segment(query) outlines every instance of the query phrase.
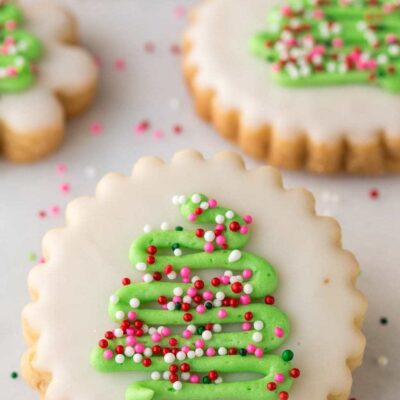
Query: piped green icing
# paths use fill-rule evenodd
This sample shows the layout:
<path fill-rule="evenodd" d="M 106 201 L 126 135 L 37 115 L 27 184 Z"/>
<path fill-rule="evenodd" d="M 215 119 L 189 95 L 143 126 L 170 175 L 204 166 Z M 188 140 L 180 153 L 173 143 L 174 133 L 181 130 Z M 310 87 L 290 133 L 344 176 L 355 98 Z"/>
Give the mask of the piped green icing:
<path fill-rule="evenodd" d="M 187 400 L 191 398 L 206 400 L 226 398 L 246 400 L 260 399 L 273 400 L 283 398 L 291 388 L 293 381 L 291 360 L 293 353 L 287 350 L 282 356 L 267 353 L 280 348 L 291 332 L 287 316 L 276 307 L 263 302 L 264 297 L 273 293 L 277 286 L 277 276 L 272 265 L 263 258 L 242 250 L 249 238 L 250 217 L 243 218 L 231 210 L 218 206 L 216 201 L 203 195 L 175 197 L 184 219 L 209 226 L 215 224 L 214 229 L 198 231 L 180 229 L 146 232 L 133 242 L 130 249 L 130 262 L 146 275 L 158 273 L 166 279 L 139 283 L 127 283 L 110 298 L 109 315 L 112 320 L 121 324 L 121 329 L 105 335 L 91 354 L 91 364 L 101 372 L 155 371 L 163 373 L 168 370 L 170 363 L 161 355 L 154 354 L 137 357 L 135 345 L 139 344 L 150 350 L 155 345 L 165 348 L 187 349 L 184 360 L 173 360 L 174 365 L 188 364 L 191 374 L 205 374 L 215 370 L 219 374 L 246 372 L 258 374 L 262 377 L 246 381 L 220 383 L 192 383 L 182 376 L 177 388 L 168 379 L 139 381 L 131 384 L 126 391 L 126 400 Z M 223 269 L 242 275 L 240 291 L 233 291 L 234 279 L 223 282 L 224 278 L 220 276 L 218 285 L 205 282 L 198 277 L 184 280 L 182 271 L 186 268 L 195 273 L 206 270 Z M 189 292 L 195 288 L 197 279 L 205 285 L 195 290 L 199 294 L 212 293 L 212 299 L 195 302 L 193 293 L 190 309 L 182 310 L 185 298 Z M 181 293 L 178 305 L 174 310 L 156 303 L 161 295 L 171 304 L 177 289 Z M 251 326 L 247 330 L 223 332 L 223 327 L 227 324 L 247 323 Z M 199 340 L 203 343 L 205 353 L 212 348 L 218 352 L 215 356 L 193 355 Z M 153 335 L 161 325 L 172 328 L 170 334 L 164 337 L 160 334 L 155 343 Z M 226 299 L 238 299 L 240 304 L 226 305 L 214 302 L 221 294 Z M 222 329 L 213 332 L 206 340 L 203 334 L 206 326 L 220 324 Z M 212 304 L 200 314 L 196 307 L 207 303 Z M 135 338 L 135 321 L 140 321 L 140 335 Z M 194 326 L 190 337 L 184 337 L 183 331 L 189 329 L 189 324 Z M 182 276 L 182 283 L 175 280 L 175 273 Z M 187 313 L 193 317 L 191 321 L 184 320 Z M 235 349 L 232 354 L 226 355 L 227 349 Z M 219 349 L 226 349 L 220 356 Z M 219 235 L 224 240 L 216 240 Z M 147 327 L 144 331 L 141 323 Z M 246 317 L 250 312 L 251 318 Z"/>
<path fill-rule="evenodd" d="M 272 64 L 272 75 L 274 80 L 281 85 L 292 87 L 300 87 L 347 84 L 373 84 L 395 93 L 400 93 L 400 5 L 399 1 L 365 0 L 287 0 L 281 6 L 273 8 L 269 13 L 267 22 L 268 30 L 253 36 L 250 43 L 251 49 L 256 55 Z"/>
<path fill-rule="evenodd" d="M 24 90 L 33 84 L 35 80 L 35 75 L 33 69 L 33 63 L 40 58 L 42 51 L 41 43 L 36 37 L 22 28 L 23 16 L 19 7 L 13 3 L 6 2 L 0 5 L 0 92 L 16 92 Z"/>

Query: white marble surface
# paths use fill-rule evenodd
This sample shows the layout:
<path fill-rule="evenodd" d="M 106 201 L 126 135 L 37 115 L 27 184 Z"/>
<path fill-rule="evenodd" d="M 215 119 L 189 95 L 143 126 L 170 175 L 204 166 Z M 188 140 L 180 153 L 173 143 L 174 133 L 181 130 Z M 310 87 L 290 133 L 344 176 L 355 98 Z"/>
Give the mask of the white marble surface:
<path fill-rule="evenodd" d="M 65 0 L 80 18 L 83 41 L 102 59 L 102 76 L 99 96 L 95 105 L 88 113 L 69 124 L 67 137 L 61 150 L 56 154 L 37 164 L 20 166 L 0 161 L 0 248 L 1 252 L 0 273 L 0 383 L 3 400 L 33 400 L 39 397 L 28 388 L 20 377 L 14 380 L 9 376 L 13 370 L 19 372 L 19 361 L 25 347 L 20 332 L 20 310 L 27 301 L 26 276 L 34 262 L 29 259 L 30 253 L 40 254 L 40 239 L 48 229 L 63 223 L 62 214 L 54 216 L 49 210 L 54 204 L 63 207 L 73 197 L 92 193 L 99 177 L 110 170 L 129 173 L 133 162 L 142 155 L 153 154 L 168 158 L 179 148 L 194 147 L 209 155 L 218 150 L 235 149 L 195 116 L 180 74 L 180 58 L 170 53 L 170 47 L 178 42 L 186 21 L 176 16 L 176 7 L 194 4 L 192 0 Z M 334 215 L 342 223 L 344 244 L 357 255 L 363 271 L 358 283 L 371 300 L 365 327 L 368 343 L 364 366 L 356 372 L 353 397 L 358 400 L 398 400 L 400 389 L 399 373 L 400 367 L 400 317 L 398 311 L 400 296 L 400 251 L 399 247 L 400 227 L 400 177 L 361 178 L 351 177 L 317 177 L 299 173 L 284 173 L 287 186 L 305 186 L 316 194 L 318 211 Z M 145 118 L 151 123 L 151 127 L 143 136 L 134 135 L 133 126 Z M 103 124 L 102 134 L 93 136 L 89 128 L 94 121 Z M 125 60 L 126 68 L 119 72 L 113 65 L 119 57 Z M 62 194 L 58 186 L 66 182 L 72 186 L 69 194 Z M 63 176 L 55 170 L 59 163 L 67 164 L 68 170 Z M 144 52 L 143 47 L 146 42 L 152 42 L 155 48 L 153 53 Z M 378 188 L 380 196 L 374 200 L 368 196 L 371 188 Z M 172 126 L 181 124 L 184 131 L 179 135 L 172 133 Z M 154 139 L 153 134 L 158 128 L 164 132 L 163 139 Z M 378 358 L 387 357 L 388 366 L 379 366 Z M 380 325 L 380 317 L 388 317 L 388 325 Z M 48 213 L 44 219 L 37 216 L 43 209 Z M 257 164 L 247 159 L 249 167 Z"/>

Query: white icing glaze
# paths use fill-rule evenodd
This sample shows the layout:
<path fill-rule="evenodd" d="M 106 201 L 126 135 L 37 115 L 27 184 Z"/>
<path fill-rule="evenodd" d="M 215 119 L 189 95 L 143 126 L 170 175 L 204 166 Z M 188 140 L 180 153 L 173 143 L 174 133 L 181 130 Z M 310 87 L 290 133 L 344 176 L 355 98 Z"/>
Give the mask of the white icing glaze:
<path fill-rule="evenodd" d="M 108 299 L 121 285 L 121 278 L 126 276 L 138 278 L 138 273 L 128 260 L 128 249 L 133 239 L 142 233 L 145 223 L 157 228 L 165 220 L 173 226 L 183 223 L 179 211 L 170 201 L 174 194 L 201 192 L 215 197 L 223 204 L 241 213 L 251 213 L 255 218 L 250 241 L 246 249 L 266 258 L 275 266 L 279 277 L 277 300 L 280 308 L 288 313 L 292 326 L 292 334 L 284 347 L 295 351 L 295 363 L 302 371 L 302 377 L 296 382 L 290 398 L 294 400 L 325 400 L 329 393 L 348 393 L 351 383 L 351 376 L 345 364 L 348 357 L 362 352 L 365 340 L 354 327 L 354 318 L 364 312 L 364 301 L 349 282 L 358 269 L 349 254 L 338 249 L 333 242 L 337 227 L 331 220 L 317 218 L 312 214 L 309 197 L 301 190 L 283 191 L 279 186 L 279 174 L 266 166 L 250 172 L 243 169 L 239 157 L 224 152 L 206 163 L 197 153 L 186 151 L 177 154 L 171 164 L 165 164 L 154 158 L 145 158 L 137 163 L 132 177 L 111 174 L 102 179 L 98 187 L 96 198 L 85 198 L 74 201 L 67 209 L 67 228 L 52 231 L 45 236 L 44 245 L 50 261 L 36 267 L 30 272 L 29 283 L 39 294 L 38 301 L 27 306 L 23 315 L 32 327 L 40 333 L 34 367 L 52 372 L 53 378 L 47 392 L 46 400 L 123 400 L 126 386 L 134 380 L 143 379 L 145 375 L 136 373 L 118 373 L 100 374 L 89 365 L 89 354 L 105 330 L 114 326 L 107 314 Z M 330 278 L 331 284 L 323 285 L 324 278 Z"/>
<path fill-rule="evenodd" d="M 346 135 L 352 142 L 366 142 L 374 139 L 384 130 L 388 136 L 400 137 L 400 95 L 391 94 L 381 89 L 370 86 L 343 86 L 297 89 L 285 88 L 273 82 L 271 78 L 268 63 L 251 54 L 248 43 L 252 34 L 266 29 L 266 14 L 272 5 L 279 4 L 281 0 L 247 0 L 245 6 L 242 0 L 207 0 L 198 7 L 196 21 L 189 30 L 189 35 L 194 46 L 189 56 L 190 62 L 199 67 L 197 82 L 201 86 L 215 89 L 218 101 L 225 107 L 239 110 L 242 114 L 244 125 L 252 127 L 269 124 L 283 137 L 289 138 L 307 132 L 315 142 L 335 141 Z"/>
<path fill-rule="evenodd" d="M 0 117 L 15 134 L 26 134 L 33 133 L 63 124 L 64 114 L 63 108 L 57 99 L 55 93 L 66 95 L 78 92 L 86 87 L 90 88 L 91 84 L 97 79 L 97 69 L 91 56 L 83 49 L 64 44 L 61 42 L 70 36 L 71 28 L 71 21 L 64 10 L 53 3 L 44 1 L 39 1 L 24 10 L 25 28 L 35 34 L 41 39 L 44 49 L 44 54 L 38 63 L 39 77 L 34 86 L 20 93 L 10 94 L 5 94 L 0 97 Z"/>

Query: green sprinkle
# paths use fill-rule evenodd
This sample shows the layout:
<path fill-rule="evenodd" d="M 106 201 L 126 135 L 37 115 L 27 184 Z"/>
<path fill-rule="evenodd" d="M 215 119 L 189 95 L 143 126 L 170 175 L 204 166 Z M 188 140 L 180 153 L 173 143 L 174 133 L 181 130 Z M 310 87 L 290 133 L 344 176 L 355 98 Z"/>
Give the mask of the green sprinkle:
<path fill-rule="evenodd" d="M 247 354 L 247 350 L 243 348 L 242 347 L 239 351 L 239 354 L 242 356 L 246 356 Z"/>
<path fill-rule="evenodd" d="M 181 310 L 181 303 L 177 302 L 175 304 L 175 310 Z"/>
<path fill-rule="evenodd" d="M 205 376 L 202 378 L 202 382 L 205 384 L 209 384 L 211 383 L 211 379 L 207 376 Z"/>
<path fill-rule="evenodd" d="M 29 261 L 33 262 L 37 260 L 37 256 L 35 252 L 30 252 L 28 255 L 28 257 Z"/>
<path fill-rule="evenodd" d="M 206 304 L 205 302 L 205 307 L 209 310 L 211 310 L 213 308 L 213 304 L 211 302 L 207 302 Z"/>
<path fill-rule="evenodd" d="M 175 250 L 179 248 L 180 248 L 180 247 L 179 243 L 175 243 L 173 244 L 172 244 L 171 248 L 173 249 L 171 250 Z"/>
<path fill-rule="evenodd" d="M 284 350 L 286 351 L 283 351 L 282 355 L 282 359 L 285 361 L 291 361 L 293 359 L 294 355 L 293 351 L 289 350 Z"/>
<path fill-rule="evenodd" d="M 10 375 L 12 379 L 17 379 L 18 377 L 18 373 L 16 371 L 12 371 Z"/>
<path fill-rule="evenodd" d="M 177 231 L 183 231 L 183 227 L 181 226 L 176 226 L 175 229 Z"/>
<path fill-rule="evenodd" d="M 197 329 L 197 332 L 199 335 L 203 335 L 201 334 L 205 331 L 205 327 L 203 326 L 199 326 Z"/>

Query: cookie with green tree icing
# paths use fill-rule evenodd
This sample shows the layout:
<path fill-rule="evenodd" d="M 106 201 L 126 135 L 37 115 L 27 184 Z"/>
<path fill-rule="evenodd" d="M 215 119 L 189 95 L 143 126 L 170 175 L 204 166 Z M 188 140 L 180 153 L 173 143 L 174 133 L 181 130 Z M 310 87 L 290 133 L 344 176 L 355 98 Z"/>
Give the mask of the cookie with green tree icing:
<path fill-rule="evenodd" d="M 400 171 L 400 119 L 397 114 L 400 107 L 400 4 L 394 0 L 248 0 L 244 11 L 240 0 L 211 0 L 202 2 L 194 10 L 195 15 L 184 37 L 184 73 L 194 98 L 199 115 L 214 125 L 217 131 L 225 137 L 238 143 L 246 153 L 280 167 L 291 169 L 304 169 L 323 174 L 341 171 L 365 174 Z"/>
<path fill-rule="evenodd" d="M 78 199 L 67 208 L 67 227 L 50 232 L 44 240 L 45 262 L 32 270 L 28 282 L 35 299 L 23 312 L 24 329 L 30 348 L 23 360 L 23 375 L 41 394 L 44 399 L 128 400 L 219 399 L 317 400 L 326 399 L 332 394 L 346 398 L 351 388 L 351 372 L 361 361 L 365 342 L 360 329 L 367 302 L 354 286 L 359 267 L 352 255 L 341 248 L 339 230 L 335 221 L 314 215 L 312 197 L 303 190 L 284 190 L 278 172 L 270 168 L 245 169 L 242 160 L 233 153 L 222 153 L 207 161 L 194 151 L 183 151 L 176 154 L 169 164 L 152 157 L 143 158 L 135 165 L 132 176 L 109 174 L 99 182 L 95 197 Z"/>

